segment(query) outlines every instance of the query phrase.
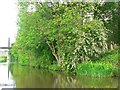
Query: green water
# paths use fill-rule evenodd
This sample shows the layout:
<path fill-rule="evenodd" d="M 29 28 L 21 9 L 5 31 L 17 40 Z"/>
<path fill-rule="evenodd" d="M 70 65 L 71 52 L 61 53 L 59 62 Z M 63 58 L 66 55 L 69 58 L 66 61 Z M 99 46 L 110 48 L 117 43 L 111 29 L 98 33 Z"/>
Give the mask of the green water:
<path fill-rule="evenodd" d="M 11 76 L 12 81 L 14 81 L 15 87 L 18 88 L 117 88 L 118 86 L 118 78 L 94 78 L 83 76 L 78 76 L 70 74 L 66 74 L 61 72 L 50 71 L 44 70 L 40 70 L 28 67 L 22 66 L 15 64 L 14 65 L 10 65 L 8 69 L 9 71 L 9 75 L 10 73 L 9 77 Z M 2 68 L 6 68 L 4 67 L 2 67 Z M 0 73 L 1 75 L 1 71 Z M 0 66 L 1 68 L 1 65 Z M 7 65 L 6 66 L 7 68 Z"/>

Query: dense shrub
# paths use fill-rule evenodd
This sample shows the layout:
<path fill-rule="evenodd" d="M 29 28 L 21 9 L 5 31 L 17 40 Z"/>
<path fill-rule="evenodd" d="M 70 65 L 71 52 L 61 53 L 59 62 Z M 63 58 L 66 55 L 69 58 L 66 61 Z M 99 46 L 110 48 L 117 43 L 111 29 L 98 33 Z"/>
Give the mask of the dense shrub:
<path fill-rule="evenodd" d="M 6 62 L 7 60 L 7 56 L 2 56 L 0 62 Z"/>
<path fill-rule="evenodd" d="M 115 50 L 109 50 L 100 54 L 100 56 L 98 60 L 95 61 L 99 62 L 108 62 L 113 64 L 117 64 L 118 62 L 119 52 L 118 54 L 118 49 L 113 49 Z"/>
<path fill-rule="evenodd" d="M 95 20 L 92 21 L 83 25 L 83 32 L 79 34 L 77 35 L 79 35 L 79 39 L 78 40 L 75 44 L 76 49 L 75 49 L 73 53 L 74 53 L 74 56 L 76 60 L 82 62 L 87 61 L 92 59 L 93 60 L 99 56 L 99 54 L 105 50 L 105 46 L 107 37 L 106 32 L 107 34 L 107 31 L 104 27 L 103 23 L 99 21 Z"/>

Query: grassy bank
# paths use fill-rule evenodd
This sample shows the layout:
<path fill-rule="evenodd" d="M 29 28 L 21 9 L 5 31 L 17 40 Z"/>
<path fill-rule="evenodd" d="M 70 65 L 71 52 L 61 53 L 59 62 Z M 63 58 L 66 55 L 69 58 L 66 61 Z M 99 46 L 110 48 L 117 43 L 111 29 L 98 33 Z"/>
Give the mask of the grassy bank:
<path fill-rule="evenodd" d="M 76 70 L 77 73 L 80 74 L 93 76 L 97 77 L 101 77 L 102 75 L 102 77 L 109 76 L 107 77 L 118 76 L 119 74 L 118 69 L 120 69 L 119 63 L 118 60 L 118 49 L 113 50 L 109 51 L 108 51 L 104 53 L 102 53 L 100 58 L 99 59 L 94 61 L 95 62 L 85 62 L 81 64 L 79 64 Z"/>
<path fill-rule="evenodd" d="M 75 70 L 73 71 L 76 73 L 82 75 L 84 75 L 96 77 L 109 77 L 118 76 L 119 74 L 118 70 L 120 70 L 120 68 L 119 63 L 120 65 L 118 58 L 118 49 L 114 49 L 116 50 L 111 50 L 101 54 L 101 57 L 97 60 L 93 61 L 89 61 L 78 64 Z M 57 65 L 53 65 L 49 67 L 51 70 L 57 70 L 61 68 L 59 67 L 58 69 Z"/>
<path fill-rule="evenodd" d="M 97 60 L 94 61 L 96 62 L 85 62 L 81 64 L 79 64 L 76 70 L 77 73 L 80 74 L 88 75 L 101 77 L 102 76 L 110 76 L 108 77 L 114 76 L 118 76 L 119 74 L 118 73 L 118 69 L 120 69 L 118 59 L 118 49 L 116 49 L 114 50 L 108 51 L 104 53 L 102 53 L 100 58 Z"/>
<path fill-rule="evenodd" d="M 32 64 L 29 66 L 36 68 L 43 69 L 47 69 L 53 71 L 63 71 L 69 73 L 77 73 L 79 75 L 83 75 L 95 77 L 109 77 L 118 76 L 119 74 L 118 69 L 120 70 L 118 59 L 118 49 L 113 50 L 109 51 L 108 51 L 104 53 L 103 53 L 99 56 L 101 57 L 96 60 L 93 60 L 81 63 L 80 62 L 74 70 L 72 70 L 68 68 L 66 68 L 62 66 L 58 66 L 57 63 L 52 63 L 51 65 L 49 61 L 49 64 L 46 64 L 46 62 L 41 64 L 37 63 L 39 64 L 30 63 Z M 26 66 L 27 66 L 29 65 L 24 63 L 18 62 L 20 64 Z"/>

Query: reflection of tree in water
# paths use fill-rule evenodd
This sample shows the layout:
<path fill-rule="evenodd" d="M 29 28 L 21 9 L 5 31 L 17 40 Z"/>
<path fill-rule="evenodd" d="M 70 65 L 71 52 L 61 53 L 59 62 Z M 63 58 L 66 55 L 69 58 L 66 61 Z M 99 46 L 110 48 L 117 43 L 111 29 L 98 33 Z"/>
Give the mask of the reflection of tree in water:
<path fill-rule="evenodd" d="M 81 85 L 82 87 L 80 88 L 117 88 L 118 84 L 118 79 L 117 78 L 103 77 L 100 78 L 87 76 L 77 76 L 76 79 L 77 79 L 77 83 Z M 82 82 L 83 83 L 80 82 L 81 80 Z"/>
<path fill-rule="evenodd" d="M 14 65 L 10 64 L 9 63 L 8 68 L 11 72 L 12 75 L 13 73 L 13 66 Z"/>
<path fill-rule="evenodd" d="M 16 87 L 19 88 L 94 88 L 92 87 L 101 88 L 110 88 L 117 87 L 118 82 L 117 80 L 119 79 L 109 78 L 94 78 L 83 76 L 79 76 L 78 74 L 78 76 L 67 74 L 60 72 L 53 72 L 45 70 L 40 70 L 42 69 L 38 70 L 33 68 L 23 67 L 22 66 L 18 67 L 17 65 L 12 66 L 14 67 L 10 67 L 11 69 L 11 71 L 16 83 Z"/>
<path fill-rule="evenodd" d="M 54 82 L 53 87 L 54 88 L 79 88 L 81 86 L 79 85 L 78 85 L 76 81 L 78 81 L 74 78 L 76 77 L 67 76 L 69 75 L 58 74 Z"/>
<path fill-rule="evenodd" d="M 117 88 L 118 86 L 118 79 L 116 78 L 107 78 L 109 77 L 105 78 L 106 77 L 102 78 L 91 77 L 83 76 L 73 76 L 69 75 L 57 74 L 57 76 L 55 78 L 54 85 L 53 83 L 53 88 Z"/>

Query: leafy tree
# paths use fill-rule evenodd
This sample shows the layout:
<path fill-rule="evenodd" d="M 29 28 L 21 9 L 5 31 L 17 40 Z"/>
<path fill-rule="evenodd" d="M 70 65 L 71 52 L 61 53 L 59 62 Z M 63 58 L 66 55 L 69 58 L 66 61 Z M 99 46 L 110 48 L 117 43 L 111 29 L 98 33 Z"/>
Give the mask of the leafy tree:
<path fill-rule="evenodd" d="M 116 44 L 117 46 L 119 42 L 118 35 L 119 37 L 119 30 L 118 26 L 120 25 L 118 25 L 119 17 L 118 6 L 118 2 L 104 2 L 104 3 L 100 5 L 97 5 L 96 9 L 97 8 L 94 14 L 95 18 L 97 18 L 102 21 L 103 21 L 106 28 L 109 29 L 108 39 L 107 44 L 108 49 L 110 49 L 115 48 Z"/>
<path fill-rule="evenodd" d="M 107 36 L 109 28 L 112 32 L 113 29 L 110 28 L 110 25 L 113 25 L 113 23 L 117 20 L 113 18 L 116 17 L 116 3 L 111 6 L 114 8 L 108 9 L 111 5 L 111 4 L 94 3 L 80 2 L 73 2 L 61 3 L 57 2 L 53 3 L 52 2 L 46 3 L 47 2 L 42 3 L 38 2 L 19 2 L 19 7 L 18 24 L 19 28 L 17 36 L 16 41 L 12 49 L 12 54 L 17 53 L 16 57 L 18 58 L 19 62 L 30 65 L 36 66 L 43 66 L 45 65 L 47 67 L 52 64 L 57 63 L 58 66 L 61 66 L 66 69 L 74 69 L 78 63 L 84 62 L 86 61 L 93 60 L 98 57 L 100 53 L 105 51 L 106 49 L 106 41 L 112 40 Z M 109 16 L 107 21 L 104 19 L 108 18 L 106 17 L 110 12 L 110 16 Z M 117 28 L 117 23 L 116 26 L 114 25 L 114 28 Z M 31 10 L 30 11 L 29 7 L 32 6 Z M 117 42 L 117 39 L 115 39 L 114 42 Z M 112 15 L 112 20 L 111 18 Z"/>

